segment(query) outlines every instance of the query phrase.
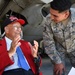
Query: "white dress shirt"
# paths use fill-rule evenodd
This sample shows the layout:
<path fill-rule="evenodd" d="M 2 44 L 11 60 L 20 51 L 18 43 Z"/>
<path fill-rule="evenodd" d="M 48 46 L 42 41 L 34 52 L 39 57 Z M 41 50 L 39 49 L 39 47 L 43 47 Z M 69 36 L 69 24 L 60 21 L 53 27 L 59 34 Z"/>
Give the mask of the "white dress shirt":
<path fill-rule="evenodd" d="M 12 57 L 11 60 L 15 61 L 13 62 L 15 63 L 10 66 L 6 67 L 4 71 L 5 71 L 13 69 L 20 68 L 18 65 L 18 57 L 16 52 Z M 8 39 L 10 38 L 5 37 L 7 48 L 8 52 L 10 49 L 12 40 Z M 25 57 L 24 57 L 29 67 L 30 67 Z"/>

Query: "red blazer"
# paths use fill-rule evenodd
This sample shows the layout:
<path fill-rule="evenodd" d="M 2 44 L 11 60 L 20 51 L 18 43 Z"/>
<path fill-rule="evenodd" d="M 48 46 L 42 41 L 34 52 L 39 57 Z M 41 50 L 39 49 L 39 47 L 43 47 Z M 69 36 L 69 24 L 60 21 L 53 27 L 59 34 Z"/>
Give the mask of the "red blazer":
<path fill-rule="evenodd" d="M 1 39 L 3 40 L 0 40 L 0 75 L 2 75 L 3 72 L 5 68 L 6 67 L 13 64 L 14 63 L 10 58 L 7 51 L 6 43 L 5 39 Z M 31 53 L 31 49 L 27 41 L 22 40 L 20 41 L 21 43 L 21 47 L 20 45 L 22 52 L 23 50 L 24 55 L 26 58 L 34 74 L 36 74 L 37 70 L 36 72 L 36 67 L 34 61 L 34 59 Z M 39 74 L 42 75 L 42 73 Z"/>

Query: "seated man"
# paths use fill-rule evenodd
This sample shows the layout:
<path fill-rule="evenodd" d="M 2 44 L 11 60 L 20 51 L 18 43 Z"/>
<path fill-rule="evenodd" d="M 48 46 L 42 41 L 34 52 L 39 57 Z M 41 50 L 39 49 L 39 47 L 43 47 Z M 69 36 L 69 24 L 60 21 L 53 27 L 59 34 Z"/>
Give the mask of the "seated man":
<path fill-rule="evenodd" d="M 34 46 L 33 46 L 28 42 L 21 39 L 22 28 L 21 30 L 22 25 L 26 24 L 25 23 L 25 20 L 21 19 L 16 18 L 18 17 L 11 16 L 8 18 L 6 18 L 3 24 L 5 33 L 5 37 L 1 40 L 0 41 L 0 75 L 42 75 L 42 74 L 38 72 L 39 66 L 41 62 L 40 57 L 38 55 L 38 44 L 35 40 L 34 42 Z"/>

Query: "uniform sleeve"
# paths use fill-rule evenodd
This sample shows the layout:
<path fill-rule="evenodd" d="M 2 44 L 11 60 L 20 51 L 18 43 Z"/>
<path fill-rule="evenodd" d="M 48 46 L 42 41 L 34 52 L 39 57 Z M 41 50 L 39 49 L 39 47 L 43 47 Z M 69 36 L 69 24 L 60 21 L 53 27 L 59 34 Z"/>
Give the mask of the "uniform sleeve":
<path fill-rule="evenodd" d="M 57 64 L 62 62 L 60 56 L 59 52 L 56 50 L 55 43 L 53 38 L 53 34 L 50 26 L 50 18 L 48 22 L 48 20 L 45 21 L 44 26 L 43 35 L 43 39 L 45 51 L 48 55 L 52 61 L 53 63 L 57 63 Z"/>

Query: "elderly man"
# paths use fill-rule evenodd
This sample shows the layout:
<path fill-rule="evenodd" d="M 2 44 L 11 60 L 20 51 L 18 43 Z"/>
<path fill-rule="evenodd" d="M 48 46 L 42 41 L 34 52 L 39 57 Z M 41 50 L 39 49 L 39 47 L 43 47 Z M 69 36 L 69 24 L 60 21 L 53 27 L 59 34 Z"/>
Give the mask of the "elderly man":
<path fill-rule="evenodd" d="M 5 32 L 5 35 L 3 39 L 1 40 L 0 41 L 0 75 L 41 75 L 43 74 L 39 73 L 38 68 L 39 70 L 40 61 L 40 57 L 38 55 L 38 44 L 35 40 L 34 42 L 34 46 L 33 46 L 28 42 L 21 39 L 22 27 L 23 24 L 24 26 L 25 22 L 23 19 L 19 19 L 16 17 L 11 15 L 10 17 L 6 18 L 3 24 Z"/>

